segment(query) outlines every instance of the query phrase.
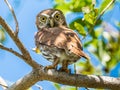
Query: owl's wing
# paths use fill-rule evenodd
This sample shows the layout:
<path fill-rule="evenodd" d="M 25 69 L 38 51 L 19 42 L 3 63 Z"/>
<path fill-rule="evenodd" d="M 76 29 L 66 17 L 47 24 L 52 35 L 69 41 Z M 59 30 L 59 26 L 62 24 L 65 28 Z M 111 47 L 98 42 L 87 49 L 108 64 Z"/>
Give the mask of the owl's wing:
<path fill-rule="evenodd" d="M 83 57 L 87 59 L 90 59 L 88 55 L 86 55 L 83 51 L 82 44 L 77 34 L 72 30 L 65 30 L 64 33 L 65 31 L 65 35 L 67 39 L 66 46 L 69 51 L 81 57 Z"/>
<path fill-rule="evenodd" d="M 65 30 L 64 33 L 67 39 L 67 43 L 68 43 L 73 46 L 81 50 L 83 50 L 81 41 L 80 40 L 77 34 L 72 30 L 68 29 L 69 30 Z"/>
<path fill-rule="evenodd" d="M 36 41 L 36 46 L 39 46 L 41 44 L 50 46 L 54 46 L 58 48 L 64 49 L 66 52 L 68 51 L 73 53 L 81 57 L 84 57 L 88 59 L 88 57 L 82 50 L 82 45 L 80 40 L 75 32 L 67 28 L 57 27 L 55 28 L 51 28 L 42 30 L 38 32 L 37 33 L 35 36 L 35 41 L 36 39 L 35 43 Z"/>

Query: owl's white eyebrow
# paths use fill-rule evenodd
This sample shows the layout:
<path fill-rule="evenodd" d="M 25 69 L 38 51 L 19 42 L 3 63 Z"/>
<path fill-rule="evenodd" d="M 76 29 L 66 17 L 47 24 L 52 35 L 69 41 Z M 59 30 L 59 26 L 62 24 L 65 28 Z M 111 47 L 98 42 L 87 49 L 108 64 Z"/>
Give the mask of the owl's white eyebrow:
<path fill-rule="evenodd" d="M 59 12 L 57 11 L 56 11 L 50 16 L 54 17 L 55 14 Z"/>
<path fill-rule="evenodd" d="M 48 17 L 51 17 L 49 15 L 42 13 L 41 15 Z"/>

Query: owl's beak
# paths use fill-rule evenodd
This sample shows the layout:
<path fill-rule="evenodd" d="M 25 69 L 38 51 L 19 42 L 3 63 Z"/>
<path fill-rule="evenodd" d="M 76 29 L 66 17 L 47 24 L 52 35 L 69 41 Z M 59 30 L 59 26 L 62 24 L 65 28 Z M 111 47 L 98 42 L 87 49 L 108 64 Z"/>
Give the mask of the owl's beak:
<path fill-rule="evenodd" d="M 49 22 L 51 27 L 55 26 L 54 25 L 54 23 L 53 19 L 49 19 L 51 20 Z"/>

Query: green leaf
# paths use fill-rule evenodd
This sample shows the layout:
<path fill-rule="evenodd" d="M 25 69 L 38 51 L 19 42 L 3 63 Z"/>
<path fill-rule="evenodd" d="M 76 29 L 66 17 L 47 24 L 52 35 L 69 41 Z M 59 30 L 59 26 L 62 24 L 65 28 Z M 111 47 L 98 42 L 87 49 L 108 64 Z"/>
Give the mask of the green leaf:
<path fill-rule="evenodd" d="M 84 15 L 84 20 L 93 25 L 94 23 L 94 18 L 92 14 L 90 13 Z"/>
<path fill-rule="evenodd" d="M 28 88 L 30 89 L 26 89 L 28 90 L 32 90 L 32 88 Z"/>
<path fill-rule="evenodd" d="M 60 90 L 76 90 L 76 88 L 71 86 L 62 86 Z"/>
<path fill-rule="evenodd" d="M 115 59 L 113 58 L 106 63 L 106 68 L 108 71 L 108 72 L 119 62 Z"/>
<path fill-rule="evenodd" d="M 76 22 L 75 21 L 74 26 L 78 32 L 84 36 L 86 35 L 86 32 L 83 26 L 80 24 Z"/>
<path fill-rule="evenodd" d="M 74 25 L 75 22 L 80 23 L 84 28 L 86 26 L 85 22 L 82 21 L 82 19 L 78 19 L 80 18 L 77 19 L 73 21 L 69 24 L 70 28 L 74 30 L 76 29 Z"/>
<path fill-rule="evenodd" d="M 100 59 L 101 61 L 102 59 L 104 50 L 103 49 L 103 44 L 102 40 L 99 40 L 98 45 L 98 55 Z"/>
<path fill-rule="evenodd" d="M 68 0 L 70 1 L 62 0 L 55 0 L 55 3 L 54 8 L 56 8 L 62 10 L 64 13 L 69 12 L 81 12 L 82 11 L 82 7 L 84 7 L 90 5 L 92 2 L 92 0 L 85 0 L 87 1 L 81 0 Z M 67 8 L 66 9 L 66 7 L 67 7 Z"/>
<path fill-rule="evenodd" d="M 70 11 L 69 6 L 69 4 L 61 3 L 62 4 L 57 4 L 53 7 L 57 9 L 62 10 L 62 11 L 64 14 L 69 11 Z"/>
<path fill-rule="evenodd" d="M 103 34 L 103 29 L 101 27 L 97 27 L 99 28 L 96 28 L 95 33 L 95 37 L 99 37 L 101 34 L 102 32 Z"/>
<path fill-rule="evenodd" d="M 99 10 L 99 13 L 101 13 L 104 9 L 111 1 L 112 0 L 103 0 L 103 1 Z"/>
<path fill-rule="evenodd" d="M 66 2 L 63 0 L 55 0 L 55 3 L 59 4 L 64 3 Z"/>
<path fill-rule="evenodd" d="M 93 74 L 94 72 L 94 68 L 90 62 L 88 61 L 83 62 L 85 61 L 82 62 L 82 61 L 79 62 L 77 62 L 76 66 L 77 68 L 76 69 L 77 73 L 88 74 Z M 87 66 L 87 67 L 86 68 L 86 66 Z"/>
<path fill-rule="evenodd" d="M 55 83 L 54 84 L 55 88 L 58 90 L 60 90 L 61 86 L 59 84 Z"/>

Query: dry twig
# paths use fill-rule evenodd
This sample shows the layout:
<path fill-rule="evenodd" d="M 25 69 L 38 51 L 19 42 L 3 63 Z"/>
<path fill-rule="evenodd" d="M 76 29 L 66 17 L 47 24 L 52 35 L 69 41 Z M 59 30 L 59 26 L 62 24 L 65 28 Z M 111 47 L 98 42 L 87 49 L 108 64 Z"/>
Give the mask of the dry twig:
<path fill-rule="evenodd" d="M 25 59 L 24 56 L 15 51 L 11 48 L 8 48 L 4 46 L 1 44 L 0 43 L 0 48 L 7 51 L 12 53 L 18 57 L 22 59 Z"/>
<path fill-rule="evenodd" d="M 7 89 L 8 87 L 8 86 L 4 79 L 0 76 L 0 85 L 3 89 Z"/>
<path fill-rule="evenodd" d="M 17 19 L 14 11 L 12 6 L 9 4 L 8 0 L 4 0 L 9 8 L 12 14 L 15 21 L 16 26 L 15 35 L 17 36 L 19 31 L 19 27 Z"/>

